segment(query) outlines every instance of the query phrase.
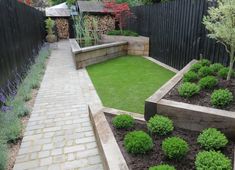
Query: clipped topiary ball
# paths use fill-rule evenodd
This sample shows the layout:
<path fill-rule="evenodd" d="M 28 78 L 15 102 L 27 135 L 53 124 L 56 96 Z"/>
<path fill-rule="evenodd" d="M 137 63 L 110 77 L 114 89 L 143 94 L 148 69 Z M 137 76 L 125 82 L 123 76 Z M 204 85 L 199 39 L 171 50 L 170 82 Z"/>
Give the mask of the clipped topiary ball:
<path fill-rule="evenodd" d="M 147 123 L 147 125 L 148 129 L 151 133 L 160 135 L 161 136 L 165 135 L 173 131 L 173 129 L 174 129 L 172 120 L 171 120 L 168 118 L 163 116 L 157 115 L 156 115 L 150 119 Z"/>
<path fill-rule="evenodd" d="M 200 68 L 198 72 L 199 77 L 205 77 L 211 75 L 213 75 L 213 72 L 211 68 L 207 66 L 204 66 Z"/>
<path fill-rule="evenodd" d="M 153 147 L 153 142 L 151 137 L 146 133 L 142 131 L 132 131 L 134 132 L 129 132 L 126 136 L 125 134 L 124 143 L 124 147 L 128 153 L 137 154 L 144 154 L 151 150 Z"/>
<path fill-rule="evenodd" d="M 215 75 L 217 73 L 223 68 L 225 67 L 221 64 L 219 63 L 215 63 L 211 65 L 210 66 L 210 67 Z"/>
<path fill-rule="evenodd" d="M 225 67 L 219 70 L 221 71 L 218 72 L 218 76 L 224 79 L 226 79 L 229 72 L 229 68 Z M 231 77 L 234 77 L 235 76 L 235 72 L 233 70 L 232 73 Z"/>
<path fill-rule="evenodd" d="M 200 83 L 198 83 L 201 89 L 211 89 L 217 85 L 218 83 L 218 81 L 216 77 L 212 76 L 207 76 L 203 78 L 198 82 Z"/>
<path fill-rule="evenodd" d="M 198 63 L 193 64 L 190 69 L 191 71 L 198 72 L 198 71 L 202 66 L 202 64 L 198 62 Z"/>
<path fill-rule="evenodd" d="M 118 115 L 113 118 L 112 121 L 113 126 L 119 129 L 125 129 L 133 127 L 134 123 L 134 120 L 132 116 L 125 114 L 120 114 L 122 115 Z"/>
<path fill-rule="evenodd" d="M 184 73 L 183 81 L 186 82 L 193 82 L 197 81 L 198 77 L 197 75 L 194 71 L 191 71 L 187 72 L 185 75 Z"/>
<path fill-rule="evenodd" d="M 162 149 L 164 153 L 168 158 L 173 159 L 180 159 L 184 157 L 187 153 L 189 151 L 189 147 L 186 141 L 182 139 L 179 137 L 171 137 L 166 139 L 165 139 L 162 144 Z"/>
<path fill-rule="evenodd" d="M 167 164 L 161 164 L 163 165 L 154 166 L 149 168 L 149 170 L 176 170 L 174 166 L 171 166 Z"/>
<path fill-rule="evenodd" d="M 200 61 L 199 59 L 199 63 L 203 66 L 210 66 L 211 62 L 209 60 L 205 59 L 201 59 Z"/>
<path fill-rule="evenodd" d="M 215 149 L 217 150 L 221 148 L 226 146 L 228 142 L 228 141 L 225 135 L 218 130 L 214 128 L 210 128 L 206 129 L 201 133 L 197 139 L 197 141 L 204 149 L 209 150 Z"/>
<path fill-rule="evenodd" d="M 195 166 L 196 166 L 196 170 L 232 170 L 232 167 L 231 160 L 227 157 L 221 153 L 220 152 L 212 151 L 202 151 L 204 152 L 199 152 L 196 157 Z"/>
<path fill-rule="evenodd" d="M 223 108 L 228 105 L 233 101 L 233 94 L 227 89 L 218 89 L 220 90 L 216 90 L 212 93 L 211 98 L 211 102 L 213 106 L 214 104 L 214 106 L 219 108 Z"/>
<path fill-rule="evenodd" d="M 187 83 L 183 83 L 178 89 L 179 94 L 181 97 L 185 97 L 188 98 L 193 96 L 194 95 L 199 93 L 200 89 L 200 87 L 194 83 L 193 83 L 185 82 Z"/>

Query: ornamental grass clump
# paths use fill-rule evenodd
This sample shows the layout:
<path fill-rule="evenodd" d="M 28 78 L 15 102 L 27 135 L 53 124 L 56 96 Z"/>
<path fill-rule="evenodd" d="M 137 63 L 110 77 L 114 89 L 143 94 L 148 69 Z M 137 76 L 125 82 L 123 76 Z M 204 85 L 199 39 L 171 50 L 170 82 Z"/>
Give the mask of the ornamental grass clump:
<path fill-rule="evenodd" d="M 207 129 L 206 129 L 201 133 L 197 139 L 197 141 L 200 145 L 202 147 L 207 150 L 217 150 L 226 146 L 228 142 L 228 140 L 224 134 L 218 130 L 214 128 L 209 128 Z"/>
<path fill-rule="evenodd" d="M 167 164 L 163 164 L 155 166 L 149 168 L 149 170 L 176 170 L 174 166 L 171 166 Z"/>
<path fill-rule="evenodd" d="M 212 93 L 211 98 L 211 104 L 216 107 L 219 108 L 223 108 L 230 104 L 233 100 L 233 94 L 227 89 L 218 89 L 220 90 L 216 90 Z"/>
<path fill-rule="evenodd" d="M 202 64 L 198 62 L 194 64 L 190 67 L 190 71 L 198 72 L 198 71 L 202 66 Z"/>
<path fill-rule="evenodd" d="M 113 126 L 117 128 L 118 129 L 127 129 L 133 127 L 134 123 L 134 120 L 132 116 L 125 114 L 120 114 L 122 115 L 118 115 L 113 118 L 112 121 Z"/>
<path fill-rule="evenodd" d="M 224 69 L 224 67 L 222 64 L 218 63 L 213 63 L 215 64 L 210 65 L 210 67 L 212 70 L 215 76 L 223 67 Z"/>
<path fill-rule="evenodd" d="M 186 82 L 193 82 L 197 81 L 198 77 L 197 75 L 194 71 L 191 71 L 187 72 L 185 75 L 184 73 L 183 81 Z"/>
<path fill-rule="evenodd" d="M 125 135 L 124 142 L 124 147 L 127 152 L 133 154 L 144 154 L 151 150 L 152 150 L 153 146 L 153 141 L 151 137 L 146 133 L 142 131 L 132 131 L 134 132 L 129 132 L 129 133 Z"/>
<path fill-rule="evenodd" d="M 6 169 L 7 165 L 8 156 L 7 147 L 5 143 L 2 143 L 4 142 L 0 140 L 0 169 L 2 170 Z"/>
<path fill-rule="evenodd" d="M 213 72 L 211 68 L 207 66 L 204 66 L 200 68 L 198 72 L 199 77 L 205 77 L 211 75 L 213 75 Z"/>
<path fill-rule="evenodd" d="M 226 79 L 228 75 L 229 71 L 229 68 L 225 67 L 219 70 L 221 71 L 218 72 L 218 76 L 224 79 Z M 233 77 L 235 76 L 235 73 L 232 69 L 231 74 L 230 76 Z"/>
<path fill-rule="evenodd" d="M 197 170 L 232 170 L 232 164 L 230 159 L 221 153 L 220 152 L 212 151 L 202 151 L 197 154 L 195 163 L 196 169 Z"/>
<path fill-rule="evenodd" d="M 187 142 L 181 138 L 179 137 L 172 137 L 165 139 L 162 144 L 162 149 L 164 153 L 168 158 L 173 159 L 181 159 L 186 155 L 189 150 L 189 147 Z"/>
<path fill-rule="evenodd" d="M 194 95 L 198 94 L 200 91 L 200 87 L 194 83 L 185 82 L 187 83 L 183 83 L 178 89 L 179 95 L 182 97 L 190 98 L 191 97 Z"/>
<path fill-rule="evenodd" d="M 148 131 L 149 129 L 150 133 L 155 134 L 162 136 L 166 135 L 173 131 L 174 128 L 172 120 L 171 120 L 167 117 L 162 116 L 158 115 L 156 115 L 150 119 L 147 123 Z"/>
<path fill-rule="evenodd" d="M 209 60 L 205 59 L 201 59 L 200 61 L 199 59 L 199 63 L 203 66 L 210 66 L 211 62 Z"/>
<path fill-rule="evenodd" d="M 203 77 L 198 83 L 201 89 L 211 89 L 215 87 L 218 83 L 218 79 L 216 77 L 212 76 L 205 76 L 207 77 Z"/>

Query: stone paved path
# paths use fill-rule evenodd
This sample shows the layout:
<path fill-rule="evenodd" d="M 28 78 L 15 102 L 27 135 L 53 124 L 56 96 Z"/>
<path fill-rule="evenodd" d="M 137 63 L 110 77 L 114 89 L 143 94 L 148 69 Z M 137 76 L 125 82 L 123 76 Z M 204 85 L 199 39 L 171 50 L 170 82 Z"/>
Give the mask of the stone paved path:
<path fill-rule="evenodd" d="M 39 91 L 32 114 L 27 126 L 21 146 L 16 161 L 14 168 L 14 170 L 34 169 L 47 170 L 73 169 L 80 170 L 103 170 L 94 135 L 88 113 L 87 104 L 100 104 L 100 100 L 95 91 L 85 69 L 77 71 L 75 68 L 70 50 L 69 41 L 62 41 L 58 43 L 58 49 L 53 50 L 47 67 L 46 72 Z"/>

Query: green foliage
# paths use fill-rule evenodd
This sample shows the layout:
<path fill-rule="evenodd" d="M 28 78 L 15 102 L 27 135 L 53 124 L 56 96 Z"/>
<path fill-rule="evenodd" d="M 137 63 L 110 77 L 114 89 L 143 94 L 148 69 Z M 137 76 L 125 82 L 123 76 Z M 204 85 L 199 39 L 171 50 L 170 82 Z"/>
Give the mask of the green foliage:
<path fill-rule="evenodd" d="M 132 36 L 136 37 L 139 36 L 138 33 L 128 30 L 121 30 L 123 31 L 119 30 L 114 30 L 110 31 L 106 34 L 111 35 L 119 35 L 128 36 Z"/>
<path fill-rule="evenodd" d="M 11 111 L 15 113 L 15 115 L 17 115 L 18 117 L 22 117 L 25 116 L 29 114 L 29 110 L 25 104 L 25 102 L 22 97 L 16 96 L 15 99 L 9 102 L 9 105 L 13 107 L 13 111 Z"/>
<path fill-rule="evenodd" d="M 130 7 L 131 6 L 135 6 L 144 5 L 151 4 L 152 2 L 152 0 L 116 0 L 117 3 L 128 3 Z"/>
<path fill-rule="evenodd" d="M 212 93 L 211 97 L 211 101 L 212 105 L 213 105 L 219 108 L 223 108 L 228 105 L 233 101 L 233 94 L 227 89 L 218 89 L 220 90 L 216 90 Z"/>
<path fill-rule="evenodd" d="M 70 6 L 75 5 L 76 0 L 66 0 L 66 5 L 67 3 L 68 7 L 72 7 Z"/>
<path fill-rule="evenodd" d="M 179 137 L 171 137 L 166 139 L 165 139 L 162 144 L 162 149 L 164 153 L 168 158 L 173 159 L 180 159 L 184 157 L 187 153 L 189 151 L 189 147 L 186 141 L 182 139 Z"/>
<path fill-rule="evenodd" d="M 203 65 L 199 62 L 198 62 L 194 64 L 193 64 L 190 69 L 191 71 L 198 72 L 198 71 L 202 66 Z"/>
<path fill-rule="evenodd" d="M 164 135 L 168 134 L 173 131 L 174 128 L 172 120 L 171 120 L 167 117 L 162 116 L 158 115 L 156 115 L 150 119 L 147 123 L 148 130 L 152 133 L 155 134 L 163 136 Z"/>
<path fill-rule="evenodd" d="M 119 129 L 125 129 L 133 127 L 134 123 L 134 120 L 132 116 L 125 114 L 120 114 L 122 115 L 118 115 L 113 118 L 112 122 L 113 126 Z"/>
<path fill-rule="evenodd" d="M 7 148 L 6 144 L 2 143 L 4 142 L 0 140 L 0 170 L 5 170 L 7 166 L 7 162 L 8 158 Z"/>
<path fill-rule="evenodd" d="M 191 71 L 187 72 L 185 75 L 184 73 L 183 81 L 186 82 L 193 82 L 197 81 L 198 77 L 197 75 L 194 71 Z"/>
<path fill-rule="evenodd" d="M 67 1 L 65 0 L 48 0 L 50 1 L 52 5 L 56 5 Z"/>
<path fill-rule="evenodd" d="M 183 83 L 178 89 L 179 95 L 183 97 L 189 98 L 193 96 L 194 95 L 198 94 L 200 90 L 200 87 L 194 83 L 185 82 L 187 83 Z"/>
<path fill-rule="evenodd" d="M 205 59 L 201 59 L 200 61 L 199 59 L 199 63 L 203 66 L 210 66 L 211 62 L 209 60 Z"/>
<path fill-rule="evenodd" d="M 226 146 L 228 142 L 227 138 L 226 137 L 223 133 L 218 130 L 214 128 L 207 128 L 209 129 L 205 129 L 199 136 L 197 140 L 197 141 L 201 146 L 207 150 L 211 150 L 215 149 L 217 150 L 221 148 Z"/>
<path fill-rule="evenodd" d="M 161 164 L 161 165 L 150 167 L 149 170 L 176 170 L 174 167 L 167 164 Z"/>
<path fill-rule="evenodd" d="M 212 76 L 205 76 L 207 77 L 203 77 L 198 83 L 201 89 L 211 89 L 215 87 L 218 83 L 218 79 L 216 77 Z"/>
<path fill-rule="evenodd" d="M 196 157 L 195 166 L 196 166 L 196 170 L 232 170 L 232 167 L 231 160 L 227 157 L 221 153 L 220 152 L 212 151 L 202 151 L 204 152 L 199 152 Z"/>
<path fill-rule="evenodd" d="M 223 68 L 225 67 L 221 64 L 219 63 L 215 63 L 211 65 L 210 66 L 210 67 L 215 75 Z"/>
<path fill-rule="evenodd" d="M 134 154 L 144 154 L 151 150 L 152 149 L 154 145 L 153 144 L 152 138 L 146 133 L 142 131 L 132 131 L 134 132 L 129 132 L 126 136 L 125 134 L 124 142 L 124 146 L 127 152 Z"/>
<path fill-rule="evenodd" d="M 52 30 L 55 25 L 55 21 L 50 18 L 49 18 L 45 20 L 46 25 L 46 29 L 48 34 L 49 35 L 53 34 L 53 30 Z"/>
<path fill-rule="evenodd" d="M 219 70 L 221 71 L 218 72 L 218 76 L 224 79 L 226 79 L 228 75 L 229 71 L 229 68 L 225 67 Z M 234 71 L 232 69 L 231 77 L 234 77 L 235 75 Z"/>
<path fill-rule="evenodd" d="M 208 11 L 208 16 L 204 16 L 203 20 L 203 24 L 204 24 L 207 30 L 209 30 L 210 34 L 208 34 L 209 37 L 215 39 L 221 43 L 225 46 L 226 50 L 230 55 L 230 60 L 229 73 L 227 76 L 227 80 L 229 80 L 231 76 L 232 70 L 235 60 L 235 45 L 234 30 L 235 26 L 234 25 L 235 17 L 234 13 L 235 9 L 235 4 L 234 0 L 218 0 L 217 3 L 216 7 L 210 7 Z"/>
<path fill-rule="evenodd" d="M 198 75 L 201 77 L 205 77 L 211 75 L 213 75 L 213 72 L 211 68 L 212 67 L 204 66 L 200 68 L 198 72 Z"/>

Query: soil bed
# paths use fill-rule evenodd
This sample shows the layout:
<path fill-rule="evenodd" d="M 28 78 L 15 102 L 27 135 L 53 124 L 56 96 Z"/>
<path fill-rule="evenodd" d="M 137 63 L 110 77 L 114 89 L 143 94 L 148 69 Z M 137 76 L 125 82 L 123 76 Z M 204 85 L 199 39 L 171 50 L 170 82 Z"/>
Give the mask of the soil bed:
<path fill-rule="evenodd" d="M 118 130 L 113 127 L 111 122 L 112 122 L 113 115 L 107 114 L 105 114 L 107 120 L 112 130 L 117 142 L 124 157 L 130 170 L 148 170 L 149 167 L 160 164 L 165 163 L 172 165 L 178 170 L 194 170 L 195 168 L 194 163 L 196 154 L 200 151 L 202 150 L 198 144 L 196 142 L 197 138 L 199 134 L 198 132 L 188 130 L 177 128 L 175 128 L 174 132 L 171 134 L 167 136 L 163 137 L 156 136 L 152 136 L 154 143 L 154 149 L 147 154 L 143 155 L 135 155 L 129 154 L 125 151 L 123 142 L 124 138 L 125 135 L 129 132 L 135 130 L 142 130 L 146 132 L 148 132 L 147 128 L 145 123 L 140 121 L 134 121 L 136 122 L 134 127 L 130 129 L 126 130 Z M 188 153 L 186 157 L 179 161 L 174 160 L 170 160 L 165 157 L 163 152 L 161 148 L 161 144 L 164 139 L 170 136 L 177 136 L 181 137 L 187 141 L 190 147 L 190 151 Z M 233 141 L 229 141 L 229 143 L 226 148 L 220 151 L 225 154 L 227 156 L 232 160 L 234 159 L 234 143 Z"/>
<path fill-rule="evenodd" d="M 210 98 L 210 97 L 212 93 L 215 89 L 220 89 L 220 88 L 224 89 L 226 88 L 233 93 L 234 99 L 235 97 L 235 80 L 234 78 L 227 82 L 226 80 L 220 79 L 218 84 L 214 89 L 210 90 L 201 90 L 199 94 L 187 99 L 180 96 L 179 97 L 178 88 L 182 83 L 182 81 L 180 81 L 165 97 L 164 95 L 164 99 L 172 100 L 174 101 L 187 103 L 197 105 L 216 108 L 215 107 L 211 105 Z M 235 111 L 235 98 L 234 100 L 231 104 L 224 108 L 222 109 L 224 110 L 231 111 Z"/>

